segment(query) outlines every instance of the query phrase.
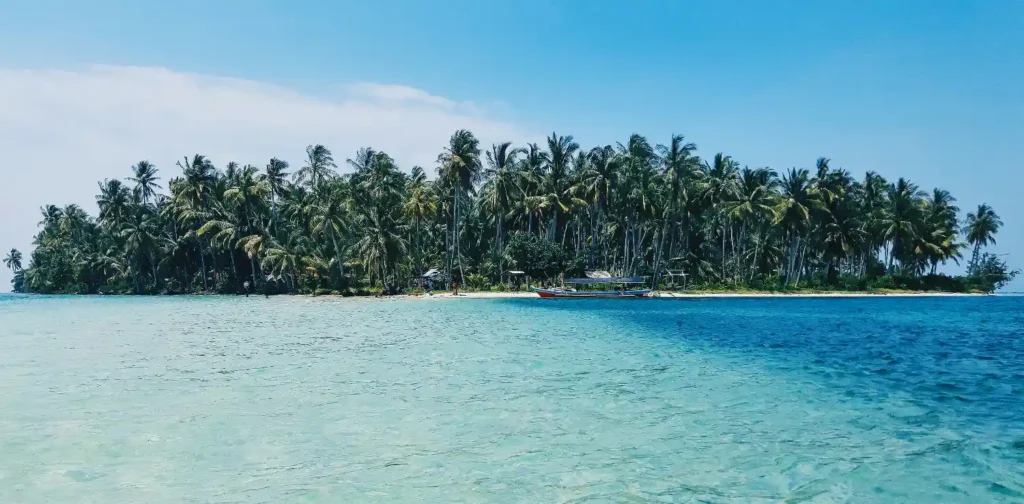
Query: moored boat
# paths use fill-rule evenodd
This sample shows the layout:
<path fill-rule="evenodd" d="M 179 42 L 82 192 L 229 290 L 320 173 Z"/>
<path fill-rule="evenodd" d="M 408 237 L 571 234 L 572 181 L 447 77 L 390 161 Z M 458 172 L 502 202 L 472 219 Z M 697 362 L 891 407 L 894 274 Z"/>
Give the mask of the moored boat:
<path fill-rule="evenodd" d="M 636 289 L 612 291 L 582 291 L 562 289 L 547 289 L 531 287 L 532 291 L 537 293 L 541 298 L 612 298 L 635 297 L 647 297 L 652 293 L 651 289 Z"/>
<path fill-rule="evenodd" d="M 530 287 L 530 289 L 541 297 L 546 298 L 609 298 L 646 297 L 650 296 L 652 290 L 648 288 L 632 288 L 622 287 L 612 290 L 579 290 L 572 288 L 566 288 L 565 285 L 602 285 L 617 284 L 625 286 L 646 283 L 643 277 L 613 277 L 603 272 L 592 273 L 588 272 L 588 278 L 562 279 L 563 287 L 547 288 Z"/>

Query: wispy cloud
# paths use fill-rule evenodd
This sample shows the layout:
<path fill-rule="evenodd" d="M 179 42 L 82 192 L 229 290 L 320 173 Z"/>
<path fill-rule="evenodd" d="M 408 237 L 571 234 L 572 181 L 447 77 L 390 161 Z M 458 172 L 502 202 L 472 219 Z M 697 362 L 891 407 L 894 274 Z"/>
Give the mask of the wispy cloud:
<path fill-rule="evenodd" d="M 157 164 L 165 180 L 179 171 L 173 163 L 187 154 L 203 153 L 220 166 L 231 160 L 261 166 L 273 155 L 300 165 L 307 144 L 322 143 L 332 149 L 339 161 L 352 155 L 360 146 L 371 146 L 389 152 L 404 169 L 419 164 L 430 170 L 436 157 L 452 132 L 462 127 L 474 131 L 485 145 L 497 140 L 523 141 L 534 137 L 507 122 L 490 117 L 479 104 L 454 100 L 402 85 L 364 83 L 347 86 L 342 97 L 311 96 L 271 84 L 238 79 L 181 73 L 162 68 L 98 66 L 76 71 L 0 69 L 0 151 L 5 155 L 0 170 L 6 191 L 0 202 L 0 250 L 17 247 L 27 254 L 42 204 L 78 203 L 92 212 L 99 179 L 125 177 L 133 163 L 145 159 Z M 8 290 L 10 275 L 6 269 L 0 272 L 0 291 Z"/>

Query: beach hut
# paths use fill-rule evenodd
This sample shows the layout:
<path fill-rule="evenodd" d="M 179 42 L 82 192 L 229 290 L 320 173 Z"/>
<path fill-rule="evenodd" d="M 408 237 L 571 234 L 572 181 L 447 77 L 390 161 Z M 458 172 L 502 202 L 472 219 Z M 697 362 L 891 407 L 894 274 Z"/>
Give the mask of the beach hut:
<path fill-rule="evenodd" d="M 666 272 L 669 277 L 672 284 L 675 285 L 677 276 L 682 278 L 682 287 L 684 291 L 686 287 L 686 278 L 687 276 L 684 270 L 666 270 Z M 657 288 L 657 286 L 654 287 Z"/>
<path fill-rule="evenodd" d="M 443 281 L 444 277 L 442 273 L 437 268 L 432 268 L 419 276 L 418 280 L 421 288 L 425 290 L 427 289 L 427 285 L 430 284 L 431 286 L 435 283 Z"/>
<path fill-rule="evenodd" d="M 521 286 L 523 281 L 526 277 L 526 273 L 524 271 L 516 270 L 510 270 L 505 273 L 508 277 L 508 290 L 513 291 L 517 291 L 521 290 Z"/>

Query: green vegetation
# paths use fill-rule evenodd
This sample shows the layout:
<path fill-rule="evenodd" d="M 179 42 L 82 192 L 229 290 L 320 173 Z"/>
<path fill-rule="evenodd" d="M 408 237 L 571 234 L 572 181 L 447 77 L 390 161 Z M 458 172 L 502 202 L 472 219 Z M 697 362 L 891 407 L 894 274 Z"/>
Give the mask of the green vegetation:
<path fill-rule="evenodd" d="M 801 289 L 844 290 L 900 289 L 992 292 L 1016 275 L 1001 259 L 983 252 L 1003 224 L 989 206 L 981 205 L 960 224 L 955 198 L 940 188 L 926 194 L 905 178 L 892 183 L 869 171 L 861 182 L 821 157 L 813 171 L 794 168 L 779 174 L 767 168 L 745 168 L 721 152 L 704 161 L 695 154 L 696 146 L 677 135 L 658 147 L 636 134 L 625 143 L 582 150 L 571 136 L 550 135 L 544 147 L 532 143 L 521 149 L 502 142 L 483 152 L 474 134 L 460 129 L 438 157 L 434 181 L 418 166 L 406 175 L 386 153 L 361 148 L 340 172 L 331 152 L 321 145 L 307 147 L 307 158 L 293 174 L 287 162 L 272 158 L 264 169 L 232 162 L 219 169 L 201 154 L 177 162 L 181 173 L 168 181 L 165 194 L 156 167 L 142 160 L 127 179 L 100 182 L 96 219 L 77 206 L 45 206 L 29 264 L 23 269 L 21 253 L 13 249 L 4 261 L 15 273 L 15 290 L 42 293 L 134 293 L 241 292 L 247 280 L 259 291 L 354 294 L 405 290 L 427 268 L 439 268 L 445 277 L 474 289 L 501 289 L 507 270 L 523 270 L 538 281 L 600 268 L 624 275 L 649 275 L 657 285 L 695 289 L 791 291 Z M 953 278 L 936 274 L 939 265 L 960 260 L 967 246 L 971 251 L 967 277 Z"/>

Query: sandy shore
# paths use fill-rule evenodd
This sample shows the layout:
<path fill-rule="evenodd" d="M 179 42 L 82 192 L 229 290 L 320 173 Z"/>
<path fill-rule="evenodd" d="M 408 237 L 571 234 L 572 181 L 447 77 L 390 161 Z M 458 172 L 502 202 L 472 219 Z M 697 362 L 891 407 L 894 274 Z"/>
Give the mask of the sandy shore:
<path fill-rule="evenodd" d="M 979 296 L 984 294 L 950 293 L 934 292 L 829 292 L 809 293 L 772 293 L 768 292 L 760 293 L 690 293 L 658 292 L 653 297 L 662 298 L 692 299 L 697 298 L 848 298 L 877 297 L 944 297 Z M 458 297 L 446 292 L 429 295 L 407 295 L 395 296 L 391 298 L 428 299 L 485 299 L 528 298 L 539 299 L 535 293 L 527 292 L 472 292 L 460 293 Z"/>

